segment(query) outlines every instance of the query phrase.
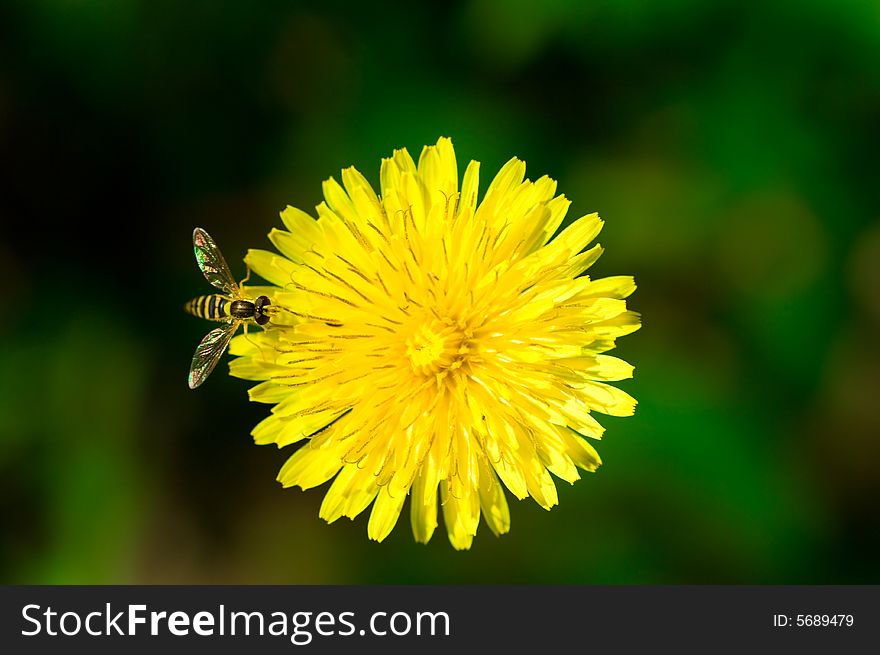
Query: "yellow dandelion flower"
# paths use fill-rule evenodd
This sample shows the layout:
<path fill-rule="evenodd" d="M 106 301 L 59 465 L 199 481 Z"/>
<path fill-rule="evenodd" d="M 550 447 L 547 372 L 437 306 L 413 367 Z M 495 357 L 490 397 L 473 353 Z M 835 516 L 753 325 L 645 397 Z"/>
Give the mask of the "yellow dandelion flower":
<path fill-rule="evenodd" d="M 381 542 L 394 527 L 408 495 L 414 539 L 427 543 L 438 524 L 439 505 L 451 544 L 460 550 L 470 547 L 481 515 L 496 536 L 509 531 L 510 517 L 504 487 L 519 500 L 529 496 L 547 510 L 558 503 L 552 474 L 570 483 L 579 479 L 578 468 L 593 472 L 602 462 L 585 437 L 598 439 L 604 430 L 591 414 L 632 415 L 636 400 L 607 382 L 632 377 L 632 366 L 607 354 L 617 338 L 640 328 L 639 315 L 626 309 L 625 298 L 636 288 L 631 276 L 592 280 L 583 273 L 602 253 L 600 245 L 584 250 L 602 228 L 596 213 L 578 218 L 553 238 L 570 205 L 549 177 L 525 181 L 525 163 L 514 157 L 499 171 L 478 204 L 479 162 L 470 161 L 460 185 L 455 155 L 450 139 L 443 138 L 423 149 L 417 165 L 404 148 L 381 162 L 381 196 L 354 167 L 342 170 L 342 186 L 332 177 L 325 182 L 317 219 L 291 206 L 280 214 L 286 230 L 273 229 L 268 237 L 281 254 L 251 249 L 245 261 L 274 287 L 261 288 L 278 312 L 266 332 L 237 337 L 232 344 L 232 375 L 262 382 L 249 390 L 251 400 L 273 404 L 272 413 L 252 431 L 256 443 L 284 446 L 308 439 L 286 462 L 277 478 L 286 487 L 312 488 L 333 479 L 319 512 L 330 523 L 344 516 L 353 519 L 371 504 L 368 537 Z"/>

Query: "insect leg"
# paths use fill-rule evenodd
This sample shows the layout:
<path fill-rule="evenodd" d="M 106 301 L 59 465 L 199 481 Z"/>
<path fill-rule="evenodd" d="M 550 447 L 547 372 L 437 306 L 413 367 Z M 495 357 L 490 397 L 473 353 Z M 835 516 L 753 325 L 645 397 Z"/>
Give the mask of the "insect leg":
<path fill-rule="evenodd" d="M 261 353 L 263 361 L 268 361 L 269 359 L 266 355 L 267 349 L 264 344 L 263 344 L 258 340 L 253 339 L 249 336 L 248 331 L 249 326 L 246 322 L 244 325 L 244 331 L 243 333 L 245 338 L 249 343 L 257 348 Z M 261 329 L 265 332 L 265 326 Z"/>
<path fill-rule="evenodd" d="M 251 275 L 251 270 L 249 264 L 245 260 L 246 270 L 246 277 L 239 282 L 239 288 L 243 295 L 243 289 L 245 284 L 249 279 Z M 246 325 L 245 328 L 246 330 Z"/>

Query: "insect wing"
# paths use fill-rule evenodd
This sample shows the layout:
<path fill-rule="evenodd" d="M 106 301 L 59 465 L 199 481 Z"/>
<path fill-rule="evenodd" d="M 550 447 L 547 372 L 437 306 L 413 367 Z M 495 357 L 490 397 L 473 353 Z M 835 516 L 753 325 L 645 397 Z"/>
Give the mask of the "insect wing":
<path fill-rule="evenodd" d="M 216 244 L 207 232 L 200 228 L 195 228 L 193 235 L 193 243 L 196 260 L 199 267 L 210 284 L 224 292 L 236 298 L 240 297 L 240 290 L 222 254 Z"/>
<path fill-rule="evenodd" d="M 203 383 L 214 369 L 221 358 L 240 323 L 239 321 L 229 321 L 222 326 L 214 329 L 207 334 L 196 348 L 189 373 L 188 381 L 190 389 L 195 389 Z"/>

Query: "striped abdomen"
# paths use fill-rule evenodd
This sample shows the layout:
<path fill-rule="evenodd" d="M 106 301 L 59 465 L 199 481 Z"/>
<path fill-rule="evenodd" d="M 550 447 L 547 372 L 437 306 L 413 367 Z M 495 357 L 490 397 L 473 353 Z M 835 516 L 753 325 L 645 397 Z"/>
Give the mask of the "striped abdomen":
<path fill-rule="evenodd" d="M 194 298 L 185 304 L 184 310 L 189 313 L 200 318 L 217 321 L 228 320 L 230 317 L 230 306 L 234 301 L 218 294 L 212 294 Z"/>

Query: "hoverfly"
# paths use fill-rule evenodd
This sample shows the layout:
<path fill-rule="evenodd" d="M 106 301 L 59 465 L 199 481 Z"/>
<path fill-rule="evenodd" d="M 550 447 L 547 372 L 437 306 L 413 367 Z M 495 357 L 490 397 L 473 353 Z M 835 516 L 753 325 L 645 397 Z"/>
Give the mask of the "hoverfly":
<path fill-rule="evenodd" d="M 222 254 L 212 238 L 202 228 L 195 228 L 193 235 L 193 245 L 197 263 L 208 282 L 223 293 L 200 296 L 188 301 L 183 309 L 189 313 L 203 319 L 222 322 L 222 326 L 211 330 L 197 346 L 192 361 L 188 378 L 189 387 L 194 390 L 205 381 L 221 358 L 234 334 L 240 325 L 252 322 L 260 326 L 266 325 L 270 319 L 270 300 L 265 294 L 249 301 L 244 295 L 244 281 L 236 283 Z"/>

